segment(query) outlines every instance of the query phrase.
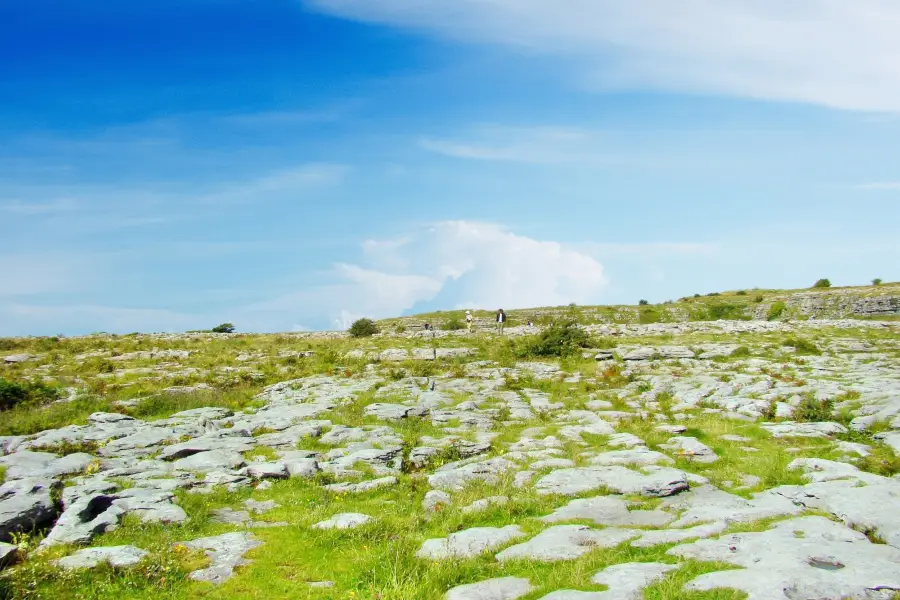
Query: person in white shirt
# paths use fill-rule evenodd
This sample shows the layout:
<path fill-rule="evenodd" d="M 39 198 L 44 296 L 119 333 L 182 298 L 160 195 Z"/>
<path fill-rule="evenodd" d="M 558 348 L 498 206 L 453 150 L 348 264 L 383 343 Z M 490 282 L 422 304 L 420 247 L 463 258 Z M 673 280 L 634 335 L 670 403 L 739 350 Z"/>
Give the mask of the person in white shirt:
<path fill-rule="evenodd" d="M 496 320 L 498 332 L 501 336 L 503 333 L 504 327 L 507 320 L 507 315 L 503 309 L 499 309 L 496 315 Z"/>
<path fill-rule="evenodd" d="M 471 311 L 467 310 L 465 318 L 468 331 L 471 332 L 473 324 L 473 317 Z"/>

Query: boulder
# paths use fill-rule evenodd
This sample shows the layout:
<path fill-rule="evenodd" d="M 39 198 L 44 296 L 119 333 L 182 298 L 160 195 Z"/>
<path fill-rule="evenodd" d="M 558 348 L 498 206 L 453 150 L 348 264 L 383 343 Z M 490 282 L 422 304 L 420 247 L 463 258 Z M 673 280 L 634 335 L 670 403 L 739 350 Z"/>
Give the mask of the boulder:
<path fill-rule="evenodd" d="M 468 529 L 450 534 L 447 538 L 431 539 L 425 541 L 416 556 L 422 559 L 438 560 L 475 557 L 484 552 L 493 550 L 525 535 L 516 524 L 502 528 L 484 527 Z"/>
<path fill-rule="evenodd" d="M 48 524 L 56 518 L 57 512 L 56 505 L 52 497 L 53 491 L 61 486 L 57 481 L 43 479 L 20 479 L 14 481 L 10 481 L 0 485 L 0 541 L 8 541 L 12 533 L 23 531 L 30 531 Z"/>

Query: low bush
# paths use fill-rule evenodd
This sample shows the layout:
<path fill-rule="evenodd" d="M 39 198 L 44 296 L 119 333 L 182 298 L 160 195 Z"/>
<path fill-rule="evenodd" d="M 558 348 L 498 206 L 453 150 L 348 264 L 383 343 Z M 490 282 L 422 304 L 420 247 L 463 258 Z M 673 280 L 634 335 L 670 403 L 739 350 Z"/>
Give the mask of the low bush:
<path fill-rule="evenodd" d="M 795 409 L 792 414 L 793 420 L 797 422 L 816 422 L 829 421 L 833 420 L 834 406 L 834 401 L 830 399 L 822 400 L 817 400 L 811 395 L 807 395 Z"/>
<path fill-rule="evenodd" d="M 878 286 L 882 284 L 882 279 L 880 278 L 876 278 L 872 280 L 872 285 L 874 286 Z"/>
<path fill-rule="evenodd" d="M 16 382 L 0 378 L 0 411 L 4 410 L 8 410 L 18 405 L 26 403 L 33 403 L 38 405 L 50 402 L 59 398 L 59 391 L 55 388 L 49 386 L 41 382 Z"/>
<path fill-rule="evenodd" d="M 821 351 L 813 342 L 800 338 L 792 338 L 787 339 L 784 343 L 784 345 L 795 349 L 797 354 L 820 355 Z"/>
<path fill-rule="evenodd" d="M 362 318 L 355 321 L 351 326 L 348 331 L 351 336 L 355 338 L 368 337 L 374 335 L 379 332 L 377 326 L 373 320 L 366 318 Z"/>
<path fill-rule="evenodd" d="M 646 306 L 650 303 L 646 300 L 644 299 L 640 299 L 638 304 L 640 305 L 638 306 Z"/>
<path fill-rule="evenodd" d="M 711 320 L 743 320 L 747 319 L 742 306 L 731 304 L 716 304 L 709 307 L 709 316 Z"/>
<path fill-rule="evenodd" d="M 465 328 L 465 326 L 461 320 L 454 317 L 445 322 L 442 329 L 450 331 L 456 331 L 461 330 Z"/>
<path fill-rule="evenodd" d="M 736 295 L 741 296 L 745 296 L 747 295 L 747 291 L 743 290 L 740 290 L 736 292 Z"/>
<path fill-rule="evenodd" d="M 223 323 L 211 329 L 212 333 L 232 333 L 236 330 L 232 323 Z"/>
<path fill-rule="evenodd" d="M 781 301 L 777 301 L 771 305 L 768 311 L 767 316 L 767 320 L 772 321 L 777 319 L 782 316 L 786 308 L 785 303 Z"/>
<path fill-rule="evenodd" d="M 589 338 L 586 332 L 573 321 L 566 321 L 553 324 L 525 344 L 522 349 L 524 354 L 533 356 L 546 357 L 559 357 L 573 355 L 589 345 Z"/>
<path fill-rule="evenodd" d="M 819 279 L 813 286 L 813 288 L 829 288 L 831 287 L 831 283 L 829 279 L 825 278 L 821 279 Z"/>
<path fill-rule="evenodd" d="M 764 296 L 760 294 L 758 294 L 753 298 L 754 303 L 762 303 L 764 300 Z"/>

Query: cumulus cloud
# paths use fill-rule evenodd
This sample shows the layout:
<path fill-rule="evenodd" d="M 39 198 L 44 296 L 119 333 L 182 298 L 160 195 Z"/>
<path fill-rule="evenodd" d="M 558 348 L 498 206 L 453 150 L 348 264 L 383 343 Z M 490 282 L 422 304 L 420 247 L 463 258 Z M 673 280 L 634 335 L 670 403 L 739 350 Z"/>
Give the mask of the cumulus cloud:
<path fill-rule="evenodd" d="M 450 38 L 500 44 L 523 52 L 553 54 L 572 61 L 581 69 L 588 84 L 600 88 L 657 88 L 816 104 L 845 109 L 900 112 L 900 35 L 900 5 L 894 0 L 687 0 L 676 2 L 661 0 L 428 0 L 305 0 L 308 5 L 338 16 L 430 31 Z"/>

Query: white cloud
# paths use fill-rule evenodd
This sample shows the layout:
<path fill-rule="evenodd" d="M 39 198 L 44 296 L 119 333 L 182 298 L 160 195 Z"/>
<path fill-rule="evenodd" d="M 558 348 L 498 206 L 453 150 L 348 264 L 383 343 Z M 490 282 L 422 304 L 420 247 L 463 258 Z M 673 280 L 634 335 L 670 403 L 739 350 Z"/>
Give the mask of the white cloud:
<path fill-rule="evenodd" d="M 481 127 L 471 135 L 477 141 L 424 138 L 419 141 L 419 145 L 426 150 L 449 157 L 473 160 L 528 163 L 535 164 L 556 164 L 574 162 L 599 162 L 601 158 L 596 151 L 597 133 L 581 129 L 545 127 L 521 128 L 497 127 Z"/>
<path fill-rule="evenodd" d="M 900 180 L 895 182 L 877 182 L 861 184 L 857 186 L 859 189 L 872 190 L 885 190 L 900 191 Z"/>
<path fill-rule="evenodd" d="M 837 108 L 895 112 L 900 111 L 900 4 L 895 0 L 685 0 L 676 3 L 666 0 L 306 0 L 307 4 L 329 13 L 356 19 L 420 29 L 458 39 L 502 44 L 527 53 L 553 54 L 570 59 L 583 70 L 590 85 L 602 88 L 656 88 L 819 104 Z"/>
<path fill-rule="evenodd" d="M 359 317 L 381 318 L 400 315 L 422 303 L 433 301 L 442 307 L 473 306 L 485 308 L 510 308 L 598 301 L 607 284 L 602 264 L 590 256 L 552 241 L 542 241 L 515 234 L 497 224 L 469 221 L 447 221 L 434 224 L 392 240 L 363 241 L 363 258 L 375 266 L 338 263 L 331 272 L 334 282 L 246 307 L 247 315 L 269 313 L 268 319 L 277 319 L 279 312 L 309 321 L 320 320 L 324 316 L 338 328 L 345 328 Z"/>

